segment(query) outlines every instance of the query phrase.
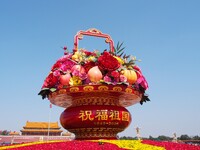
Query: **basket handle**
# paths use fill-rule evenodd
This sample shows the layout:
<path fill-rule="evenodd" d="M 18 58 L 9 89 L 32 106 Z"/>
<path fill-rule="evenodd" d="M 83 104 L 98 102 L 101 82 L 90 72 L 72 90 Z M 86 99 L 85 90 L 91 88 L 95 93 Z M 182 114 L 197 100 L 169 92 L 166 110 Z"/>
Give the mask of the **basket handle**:
<path fill-rule="evenodd" d="M 74 51 L 78 51 L 78 44 L 79 40 L 82 40 L 83 39 L 83 35 L 92 36 L 98 37 L 105 38 L 105 42 L 108 43 L 109 43 L 110 47 L 110 51 L 114 53 L 114 43 L 110 36 L 111 35 L 105 34 L 104 34 L 100 31 L 94 28 L 92 28 L 85 31 L 82 31 L 82 30 L 78 32 L 77 33 L 74 38 Z"/>

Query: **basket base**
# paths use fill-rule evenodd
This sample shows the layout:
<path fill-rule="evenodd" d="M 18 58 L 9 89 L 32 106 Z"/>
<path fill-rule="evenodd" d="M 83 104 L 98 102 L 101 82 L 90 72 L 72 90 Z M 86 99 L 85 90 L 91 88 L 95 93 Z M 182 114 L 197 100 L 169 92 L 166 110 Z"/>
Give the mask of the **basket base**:
<path fill-rule="evenodd" d="M 117 139 L 117 135 L 118 133 L 123 131 L 124 129 L 128 127 L 131 121 L 131 115 L 127 109 L 123 107 L 119 106 L 107 105 L 87 105 L 83 106 L 80 106 L 67 108 L 61 115 L 60 118 L 61 125 L 70 132 L 74 133 L 76 138 L 76 139 L 80 140 L 103 139 Z"/>

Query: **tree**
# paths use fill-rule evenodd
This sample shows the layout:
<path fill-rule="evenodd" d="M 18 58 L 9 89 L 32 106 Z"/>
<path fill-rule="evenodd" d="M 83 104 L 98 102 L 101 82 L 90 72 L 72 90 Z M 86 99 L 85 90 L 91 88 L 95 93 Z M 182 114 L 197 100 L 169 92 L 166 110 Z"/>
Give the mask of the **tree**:
<path fill-rule="evenodd" d="M 200 138 L 197 134 L 196 136 L 192 137 L 192 140 L 200 140 Z"/>
<path fill-rule="evenodd" d="M 150 135 L 148 139 L 151 140 L 155 140 L 155 138 Z"/>
<path fill-rule="evenodd" d="M 173 140 L 171 138 L 167 136 L 161 135 L 160 137 L 159 135 L 157 139 L 161 141 L 166 141 Z"/>
<path fill-rule="evenodd" d="M 120 137 L 119 139 L 124 140 L 129 140 L 136 139 L 136 137 L 132 137 L 128 136 L 129 137 L 125 136 L 122 136 L 124 137 Z"/>
<path fill-rule="evenodd" d="M 182 135 L 177 139 L 182 140 L 191 140 L 191 138 L 186 134 Z"/>
<path fill-rule="evenodd" d="M 6 130 L 2 130 L 4 131 L 0 131 L 0 135 L 9 135 L 10 132 Z"/>

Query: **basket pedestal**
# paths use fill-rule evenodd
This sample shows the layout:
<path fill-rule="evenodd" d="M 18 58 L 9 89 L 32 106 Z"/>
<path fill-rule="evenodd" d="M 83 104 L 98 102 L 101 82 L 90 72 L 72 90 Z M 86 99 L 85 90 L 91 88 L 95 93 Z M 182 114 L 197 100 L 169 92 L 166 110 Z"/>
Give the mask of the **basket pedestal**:
<path fill-rule="evenodd" d="M 117 133 L 121 132 L 127 128 L 131 122 L 131 115 L 125 107 L 132 105 L 140 101 L 140 93 L 126 86 L 95 85 L 93 86 L 86 86 L 72 87 L 67 89 L 63 89 L 57 92 L 52 94 L 49 98 L 52 103 L 56 105 L 61 106 L 66 108 L 60 117 L 60 122 L 63 127 L 69 131 L 75 134 L 76 139 L 80 140 L 103 139 L 117 139 Z"/>
<path fill-rule="evenodd" d="M 80 106 L 68 108 L 61 114 L 60 119 L 61 125 L 66 129 L 71 132 L 75 134 L 77 140 L 78 139 L 116 139 L 118 133 L 124 130 L 130 124 L 131 120 L 131 116 L 127 109 L 123 107 L 119 106 L 105 105 L 87 105 L 85 106 Z"/>

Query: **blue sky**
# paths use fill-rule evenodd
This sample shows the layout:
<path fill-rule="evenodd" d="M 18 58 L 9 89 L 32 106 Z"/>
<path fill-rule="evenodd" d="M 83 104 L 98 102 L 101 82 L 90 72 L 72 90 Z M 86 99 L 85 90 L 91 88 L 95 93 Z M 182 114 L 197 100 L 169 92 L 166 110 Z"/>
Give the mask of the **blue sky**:
<path fill-rule="evenodd" d="M 0 77 L 0 88 L 1 102 L 0 115 L 1 119 L 0 124 L 0 130 L 5 130 L 20 131 L 27 121 L 48 121 L 49 113 L 49 101 L 41 98 L 38 94 L 44 80 L 55 61 L 63 55 L 63 51 L 61 47 L 66 45 L 69 49 L 73 49 L 73 39 L 78 30 L 86 30 L 90 28 L 96 28 L 110 35 L 116 44 L 118 41 L 123 42 L 126 47 L 126 54 L 132 54 L 143 61 L 137 64 L 142 68 L 143 73 L 149 83 L 149 90 L 146 92 L 149 94 L 151 101 L 142 105 L 138 104 L 127 108 L 132 113 L 132 123 L 125 131 L 119 134 L 121 136 L 136 136 L 135 127 L 138 126 L 141 128 L 141 135 L 147 137 L 150 135 L 156 137 L 160 135 L 172 136 L 175 131 L 178 137 L 183 134 L 194 135 L 200 135 L 200 98 L 198 97 L 200 89 L 200 66 L 200 43 L 200 1 L 196 0 L 187 1 L 183 0 L 128 0 L 124 1 L 116 0 L 105 0 L 97 1 L 87 0 L 83 1 L 79 0 L 75 1 L 31 0 L 30 1 L 22 0 L 15 1 L 9 0 L 2 0 L 0 3 L 0 66 L 1 70 Z M 107 45 L 97 40 L 85 39 L 80 42 L 80 46 L 87 48 L 93 47 L 104 50 Z M 51 121 L 59 121 L 59 116 L 64 109 L 53 105 L 51 112 Z"/>

